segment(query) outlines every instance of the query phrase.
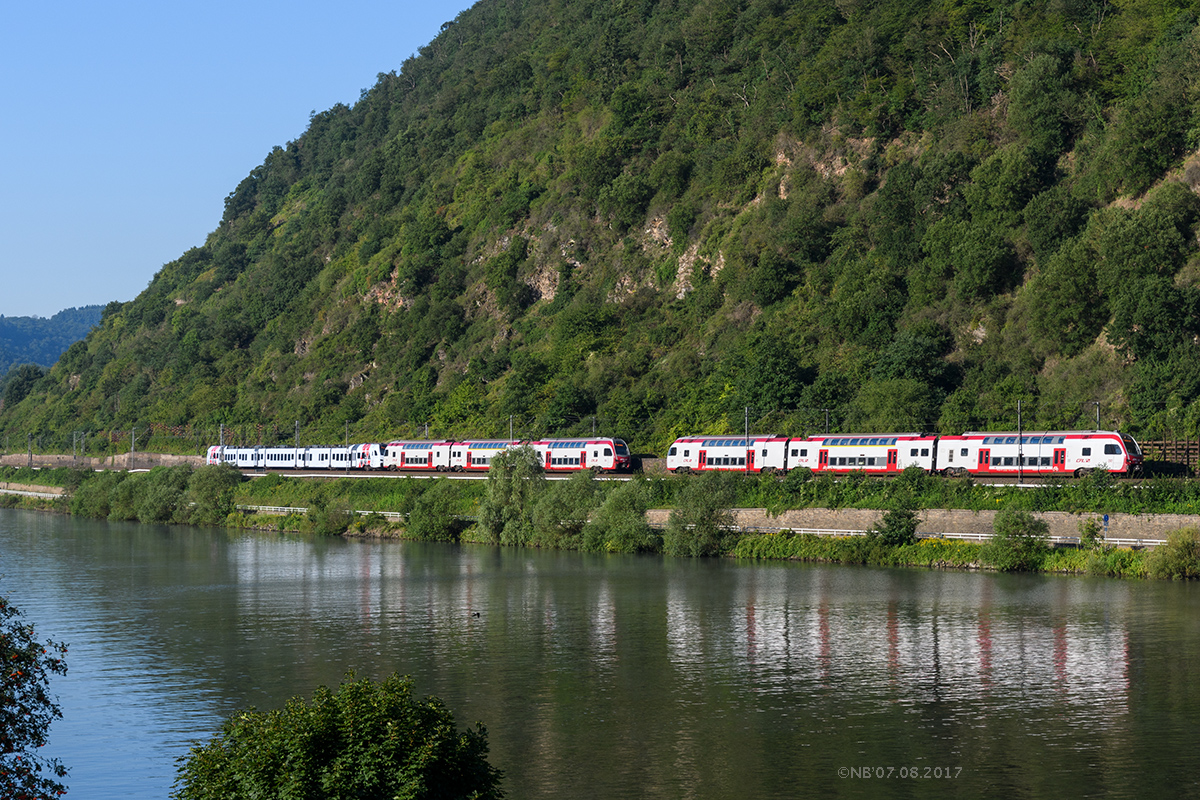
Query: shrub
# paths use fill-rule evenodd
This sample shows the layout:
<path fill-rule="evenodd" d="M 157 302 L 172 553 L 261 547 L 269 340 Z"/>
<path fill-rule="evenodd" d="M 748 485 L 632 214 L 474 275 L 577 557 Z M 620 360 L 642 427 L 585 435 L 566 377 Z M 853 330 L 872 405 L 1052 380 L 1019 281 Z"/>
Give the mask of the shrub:
<path fill-rule="evenodd" d="M 584 549 L 630 553 L 656 550 L 658 545 L 657 537 L 646 520 L 646 512 L 649 506 L 649 492 L 645 478 L 635 478 L 617 485 L 610 493 L 583 531 Z"/>
<path fill-rule="evenodd" d="M 353 512 L 343 500 L 330 504 L 318 500 L 313 502 L 305 517 L 304 530 L 309 533 L 325 536 L 340 536 L 348 530 L 354 518 Z"/>
<path fill-rule="evenodd" d="M 1048 523 L 1038 519 L 1028 512 L 1005 508 L 997 514 L 994 524 L 994 534 L 991 540 L 983 549 L 981 559 L 1002 571 L 1025 571 L 1036 570 L 1050 550 L 1047 540 L 1049 529 Z"/>
<path fill-rule="evenodd" d="M 94 475 L 83 482 L 71 497 L 70 510 L 71 515 L 102 519 L 109 517 L 111 512 L 110 497 L 118 484 L 128 477 L 128 472 L 105 471 Z"/>
<path fill-rule="evenodd" d="M 583 531 L 600 498 L 599 488 L 592 472 L 587 470 L 573 476 L 568 480 L 549 484 L 540 498 L 536 500 L 532 513 L 533 531 L 532 544 L 542 547 L 577 548 L 581 546 Z"/>
<path fill-rule="evenodd" d="M 455 513 L 459 487 L 454 482 L 444 478 L 434 479 L 430 486 L 416 498 L 408 517 L 405 535 L 412 539 L 436 541 L 458 541 L 462 531 L 467 524 Z"/>
<path fill-rule="evenodd" d="M 189 477 L 183 507 L 178 515 L 180 520 L 195 524 L 218 525 L 235 509 L 234 497 L 235 492 L 242 479 L 241 473 L 234 466 L 227 464 L 199 466 Z"/>
<path fill-rule="evenodd" d="M 734 520 L 731 510 L 736 501 L 737 491 L 736 475 L 719 472 L 707 472 L 684 487 L 678 498 L 676 507 L 672 510 L 663 539 L 663 552 L 668 555 L 697 556 L 721 555 L 737 540 L 737 534 L 731 530 Z"/>
<path fill-rule="evenodd" d="M 916 530 L 920 522 L 918 512 L 902 502 L 883 514 L 878 528 L 873 531 L 879 543 L 886 546 L 894 547 L 912 544 L 916 542 Z"/>
<path fill-rule="evenodd" d="M 379 683 L 350 677 L 334 692 L 320 686 L 309 703 L 295 697 L 281 710 L 266 712 L 247 711 L 235 714 L 209 743 L 195 747 L 180 762 L 173 796 L 177 800 L 213 800 L 236 797 L 474 798 L 488 800 L 504 796 L 499 787 L 502 774 L 487 762 L 487 735 L 482 726 L 458 732 L 450 712 L 437 697 L 414 698 L 412 680 L 394 675 Z"/>
<path fill-rule="evenodd" d="M 1200 578 L 1200 528 L 1190 527 L 1170 532 L 1166 543 L 1155 548 L 1146 556 L 1146 570 L 1149 577 L 1177 580 L 1181 579 L 1186 580 Z"/>

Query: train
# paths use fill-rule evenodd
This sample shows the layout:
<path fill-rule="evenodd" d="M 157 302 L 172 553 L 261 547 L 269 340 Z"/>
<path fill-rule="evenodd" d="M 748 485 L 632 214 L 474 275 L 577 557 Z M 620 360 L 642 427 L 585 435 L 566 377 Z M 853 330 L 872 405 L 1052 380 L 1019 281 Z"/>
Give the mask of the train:
<path fill-rule="evenodd" d="M 804 467 L 815 473 L 893 475 L 911 467 L 949 476 L 1085 475 L 1100 471 L 1131 477 L 1142 474 L 1145 456 L 1132 436 L 1115 431 L 1091 431 L 969 432 L 959 435 L 904 433 L 820 434 L 801 438 L 776 435 L 714 436 L 683 436 L 673 442 L 666 457 L 666 470 L 679 474 L 727 471 L 782 474 Z M 546 473 L 630 471 L 631 457 L 627 444 L 620 438 L 596 436 L 558 439 L 406 440 L 338 446 L 208 447 L 207 464 L 228 463 L 242 469 L 361 470 L 486 473 L 495 457 L 504 450 L 526 446 L 534 449 Z"/>
<path fill-rule="evenodd" d="M 558 439 L 520 440 L 471 440 L 463 441 L 397 440 L 384 443 L 362 443 L 344 446 L 261 446 L 239 447 L 213 445 L 207 449 L 206 463 L 212 465 L 226 463 L 242 469 L 362 470 L 400 470 L 422 472 L 486 472 L 494 458 L 504 450 L 526 446 L 533 448 L 546 472 L 565 473 L 584 471 L 613 472 L 628 471 L 632 465 L 628 445 L 619 438 L 594 436 Z"/>
<path fill-rule="evenodd" d="M 1140 446 L 1131 436 L 1115 431 L 967 432 L 961 435 L 935 435 L 916 433 L 821 434 L 799 439 L 773 435 L 719 436 L 687 436 L 677 439 L 668 450 L 666 469 L 676 473 L 735 471 L 751 473 L 785 473 L 792 469 L 807 468 L 815 473 L 892 475 L 911 467 L 948 476 L 1018 476 L 1059 475 L 1080 477 L 1100 471 L 1131 477 L 1142 474 L 1144 459 Z"/>

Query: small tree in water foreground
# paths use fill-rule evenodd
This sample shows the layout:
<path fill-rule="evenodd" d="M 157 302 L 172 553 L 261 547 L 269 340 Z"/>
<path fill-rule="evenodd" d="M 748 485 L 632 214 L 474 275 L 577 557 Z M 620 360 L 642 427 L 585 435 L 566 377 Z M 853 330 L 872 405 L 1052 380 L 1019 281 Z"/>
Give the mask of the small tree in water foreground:
<path fill-rule="evenodd" d="M 48 691 L 49 674 L 66 674 L 66 646 L 52 642 L 38 643 L 33 626 L 22 622 L 19 610 L 12 606 L 6 597 L 0 596 L 0 797 L 16 800 L 41 800 L 65 794 L 66 786 L 54 778 L 64 778 L 67 770 L 56 760 L 43 759 L 32 752 L 46 744 L 51 723 L 63 715 Z M 44 770 L 54 777 L 43 775 Z"/>
<path fill-rule="evenodd" d="M 487 762 L 486 732 L 481 726 L 458 733 L 451 712 L 436 698 L 415 699 L 411 679 L 393 675 L 380 683 L 351 676 L 334 692 L 320 686 L 310 703 L 295 697 L 281 711 L 237 713 L 209 743 L 195 747 L 181 759 L 173 797 L 182 800 L 219 800 L 284 797 L 305 800 L 329 798 L 432 800 L 487 800 L 504 797 L 499 788 L 501 773 Z"/>

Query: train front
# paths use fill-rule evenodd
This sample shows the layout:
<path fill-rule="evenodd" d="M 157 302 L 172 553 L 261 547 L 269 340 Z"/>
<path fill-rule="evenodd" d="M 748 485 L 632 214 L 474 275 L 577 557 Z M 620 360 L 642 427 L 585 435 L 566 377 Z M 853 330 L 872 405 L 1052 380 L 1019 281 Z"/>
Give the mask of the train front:
<path fill-rule="evenodd" d="M 1127 464 L 1126 469 L 1129 476 L 1139 476 L 1143 473 L 1144 465 L 1144 456 L 1139 444 L 1129 434 L 1119 434 L 1126 453 L 1126 460 Z"/>
<path fill-rule="evenodd" d="M 614 459 L 614 471 L 630 471 L 632 463 L 630 452 L 626 443 L 620 439 L 612 439 L 615 454 Z"/>

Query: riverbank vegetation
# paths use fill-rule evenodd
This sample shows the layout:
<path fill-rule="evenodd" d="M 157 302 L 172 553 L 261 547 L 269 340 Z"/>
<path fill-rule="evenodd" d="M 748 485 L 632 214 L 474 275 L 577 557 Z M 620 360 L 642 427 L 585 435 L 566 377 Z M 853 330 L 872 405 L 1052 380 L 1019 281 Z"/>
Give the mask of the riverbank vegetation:
<path fill-rule="evenodd" d="M 498 454 L 486 481 L 412 478 L 339 478 L 307 480 L 274 474 L 247 480 L 229 466 L 162 467 L 143 473 L 0 469 L 0 480 L 67 487 L 72 493 L 54 500 L 18 500 L 16 495 L 0 495 L 4 504 L 54 509 L 93 518 L 265 528 L 323 535 L 367 535 L 435 541 L 468 542 L 617 553 L 660 553 L 673 556 L 731 556 L 861 564 L 1057 572 L 1129 577 L 1200 578 L 1200 533 L 1195 527 L 1171 533 L 1166 544 L 1148 552 L 1106 546 L 1094 519 L 1081 519 L 1078 548 L 1050 548 L 1045 524 L 1034 515 L 1042 512 L 1097 513 L 1130 509 L 1135 513 L 1191 513 L 1200 502 L 1194 482 L 1166 480 L 1130 484 L 1099 475 L 1068 485 L 1027 490 L 940 478 L 912 470 L 891 481 L 857 475 L 836 481 L 797 470 L 782 478 L 726 473 L 603 481 L 586 471 L 555 482 L 546 479 L 531 449 L 523 448 Z M 821 537 L 805 534 L 739 532 L 733 523 L 734 508 L 765 508 L 774 515 L 793 508 L 860 508 L 880 511 L 874 528 L 862 537 Z M 997 511 L 994 536 L 987 544 L 915 536 L 921 511 L 932 507 Z M 671 509 L 666 525 L 656 529 L 646 521 L 649 509 Z M 264 514 L 236 509 L 240 505 L 274 509 Z"/>

